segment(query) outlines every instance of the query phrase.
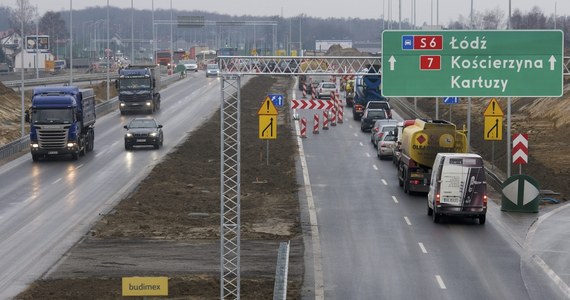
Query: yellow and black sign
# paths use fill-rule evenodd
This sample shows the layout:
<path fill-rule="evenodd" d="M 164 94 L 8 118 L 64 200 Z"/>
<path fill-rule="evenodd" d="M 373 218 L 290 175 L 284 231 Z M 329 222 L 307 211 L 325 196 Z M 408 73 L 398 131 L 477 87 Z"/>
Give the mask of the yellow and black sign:
<path fill-rule="evenodd" d="M 277 115 L 260 115 L 259 118 L 259 139 L 276 139 L 277 137 Z"/>
<path fill-rule="evenodd" d="M 259 110 L 258 111 L 258 115 L 278 115 L 278 112 L 274 104 L 271 100 L 270 97 L 266 97 Z"/>
<path fill-rule="evenodd" d="M 500 106 L 495 98 L 492 98 L 490 102 L 485 110 L 483 114 L 486 117 L 498 117 L 498 116 L 502 117 L 505 115 L 504 114 Z"/>
<path fill-rule="evenodd" d="M 259 139 L 277 139 L 277 117 L 278 113 L 275 106 L 269 97 L 266 97 L 260 108 L 258 112 L 259 118 Z"/>
<path fill-rule="evenodd" d="M 502 116 L 485 116 L 484 119 L 484 140 L 498 141 L 502 140 L 503 128 L 503 120 Z"/>
<path fill-rule="evenodd" d="M 168 277 L 122 277 L 122 296 L 168 296 Z"/>

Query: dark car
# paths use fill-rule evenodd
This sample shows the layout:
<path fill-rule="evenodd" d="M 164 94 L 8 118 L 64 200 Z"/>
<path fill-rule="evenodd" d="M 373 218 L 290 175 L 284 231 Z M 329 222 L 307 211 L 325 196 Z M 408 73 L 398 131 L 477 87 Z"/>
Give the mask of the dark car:
<path fill-rule="evenodd" d="M 163 126 L 158 124 L 156 120 L 152 118 L 134 118 L 126 125 L 124 127 L 127 131 L 124 136 L 125 148 L 127 150 L 133 149 L 133 146 L 145 145 L 149 145 L 154 146 L 155 149 L 159 149 L 163 144 L 163 133 L 162 128 Z"/>
<path fill-rule="evenodd" d="M 369 101 L 366 106 L 365 109 L 385 109 L 389 119 L 392 119 L 391 109 L 390 105 L 388 101 Z"/>
<path fill-rule="evenodd" d="M 366 131 L 370 131 L 377 120 L 386 119 L 388 119 L 388 116 L 386 110 L 382 109 L 366 109 L 364 112 L 363 116 L 361 118 L 361 131 L 365 132 Z"/>

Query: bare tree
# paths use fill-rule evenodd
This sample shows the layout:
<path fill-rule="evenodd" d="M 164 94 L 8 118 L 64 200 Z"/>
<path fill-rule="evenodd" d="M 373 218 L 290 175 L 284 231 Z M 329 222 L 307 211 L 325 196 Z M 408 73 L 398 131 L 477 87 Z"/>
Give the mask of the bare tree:
<path fill-rule="evenodd" d="M 486 10 L 484 14 L 482 16 L 482 29 L 488 30 L 491 29 L 499 29 L 503 27 L 504 21 L 504 13 L 498 6 L 492 10 Z"/>
<path fill-rule="evenodd" d="M 23 21 L 24 27 L 24 34 L 32 32 L 35 32 L 34 20 L 36 20 L 38 15 L 36 7 L 31 5 L 29 0 L 16 0 L 16 9 L 11 9 L 10 20 L 10 25 L 16 32 L 20 32 L 21 25 Z"/>
<path fill-rule="evenodd" d="M 41 18 L 39 23 L 39 27 L 42 28 L 42 33 L 46 34 L 50 36 L 50 49 L 55 49 L 55 45 L 58 39 L 68 38 L 69 32 L 65 21 L 61 18 L 61 14 L 58 12 L 48 11 Z"/>

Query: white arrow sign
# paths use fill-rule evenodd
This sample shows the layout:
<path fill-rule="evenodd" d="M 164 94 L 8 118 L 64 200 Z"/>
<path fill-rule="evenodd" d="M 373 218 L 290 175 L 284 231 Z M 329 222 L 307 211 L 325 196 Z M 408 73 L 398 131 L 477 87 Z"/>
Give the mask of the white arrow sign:
<path fill-rule="evenodd" d="M 390 67 L 390 71 L 393 71 L 394 69 L 395 64 L 396 60 L 394 57 L 395 56 L 391 56 L 389 59 Z"/>
<path fill-rule="evenodd" d="M 549 60 L 550 64 L 550 69 L 552 72 L 555 68 L 555 64 L 556 60 L 554 56 L 552 55 Z"/>

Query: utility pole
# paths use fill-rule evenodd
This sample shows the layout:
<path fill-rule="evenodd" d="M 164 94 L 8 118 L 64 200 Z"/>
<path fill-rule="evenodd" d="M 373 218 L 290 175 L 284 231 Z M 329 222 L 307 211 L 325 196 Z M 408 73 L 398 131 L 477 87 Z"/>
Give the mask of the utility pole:
<path fill-rule="evenodd" d="M 73 83 L 73 25 L 72 10 L 73 12 L 72 5 L 72 0 L 70 0 L 70 74 L 69 85 L 72 85 Z"/>

